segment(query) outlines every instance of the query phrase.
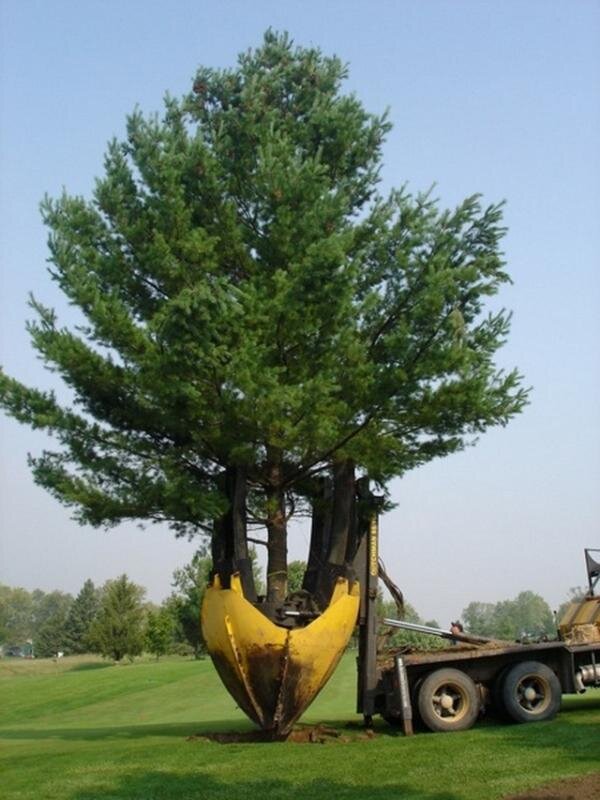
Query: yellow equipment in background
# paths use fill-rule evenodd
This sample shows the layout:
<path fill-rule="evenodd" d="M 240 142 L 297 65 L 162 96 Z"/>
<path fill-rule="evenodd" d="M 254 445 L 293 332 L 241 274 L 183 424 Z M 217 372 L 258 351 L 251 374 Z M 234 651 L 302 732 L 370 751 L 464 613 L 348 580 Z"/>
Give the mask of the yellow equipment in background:
<path fill-rule="evenodd" d="M 600 565 L 591 554 L 600 552 L 600 550 L 588 548 L 584 550 L 589 584 L 589 592 L 582 598 L 570 603 L 558 624 L 559 635 L 562 640 L 571 644 L 583 644 L 600 642 L 600 596 L 594 595 L 594 589 L 600 578 Z"/>
<path fill-rule="evenodd" d="M 572 602 L 567 608 L 558 624 L 560 638 L 568 643 L 579 644 L 600 642 L 600 596 L 586 596 L 580 600 Z"/>
<path fill-rule="evenodd" d="M 577 600 L 570 604 L 558 624 L 558 628 L 562 641 L 574 644 L 585 644 L 593 642 L 600 642 L 600 597 L 585 597 L 581 600 Z"/>
<path fill-rule="evenodd" d="M 323 687 L 335 669 L 349 641 L 357 621 L 360 598 L 358 582 L 354 582 L 350 589 L 347 579 L 338 577 L 328 608 L 305 627 L 289 629 L 274 624 L 244 597 L 239 575 L 232 574 L 229 589 L 223 588 L 219 575 L 215 575 L 212 584 L 206 591 L 201 612 L 202 629 L 209 653 L 223 682 L 242 710 L 265 731 L 270 731 L 274 737 L 284 737 Z"/>

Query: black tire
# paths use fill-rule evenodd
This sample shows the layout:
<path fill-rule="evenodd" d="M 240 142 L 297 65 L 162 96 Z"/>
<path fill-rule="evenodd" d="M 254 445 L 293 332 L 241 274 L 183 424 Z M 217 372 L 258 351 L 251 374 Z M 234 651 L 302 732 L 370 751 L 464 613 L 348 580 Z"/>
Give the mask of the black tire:
<path fill-rule="evenodd" d="M 551 719 L 557 714 L 561 703 L 561 687 L 558 679 L 552 670 L 544 664 L 534 661 L 517 664 L 511 668 L 505 676 L 502 685 L 501 695 L 503 708 L 513 721 L 520 723 L 541 721 Z"/>
<path fill-rule="evenodd" d="M 478 691 L 474 682 L 467 674 L 456 669 L 444 668 L 435 671 L 426 677 L 421 686 L 418 697 L 418 709 L 421 718 L 426 727 L 435 732 L 449 732 L 471 728 L 478 716 L 480 709 L 480 700 Z"/>
<path fill-rule="evenodd" d="M 515 665 L 509 665 L 502 668 L 491 685 L 490 696 L 492 713 L 501 721 L 507 721 L 508 717 L 504 704 L 502 694 L 504 683 L 507 675 L 513 667 Z"/>

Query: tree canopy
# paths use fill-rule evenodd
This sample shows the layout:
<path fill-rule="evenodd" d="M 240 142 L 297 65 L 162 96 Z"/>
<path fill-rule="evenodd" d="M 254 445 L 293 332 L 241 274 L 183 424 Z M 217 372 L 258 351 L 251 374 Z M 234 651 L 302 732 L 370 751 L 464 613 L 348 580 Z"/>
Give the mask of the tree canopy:
<path fill-rule="evenodd" d="M 385 490 L 390 479 L 434 458 L 456 452 L 489 427 L 506 424 L 527 402 L 518 371 L 499 371 L 493 357 L 508 335 L 510 315 L 502 310 L 486 313 L 485 304 L 509 279 L 499 245 L 504 232 L 500 205 L 484 206 L 476 194 L 452 210 L 442 210 L 430 194 L 412 195 L 404 188 L 382 197 L 378 188 L 383 143 L 390 126 L 386 117 L 369 114 L 354 95 L 343 93 L 346 65 L 314 48 L 296 47 L 287 36 L 268 31 L 261 46 L 242 55 L 232 69 L 199 69 L 190 92 L 180 99 L 166 97 L 164 115 L 145 116 L 138 109 L 128 118 L 126 139 L 111 141 L 91 200 L 67 195 L 43 200 L 42 214 L 49 231 L 51 274 L 70 302 L 80 309 L 86 322 L 75 329 L 62 328 L 54 311 L 32 298 L 36 319 L 28 325 L 35 350 L 71 389 L 72 405 L 0 373 L 0 405 L 17 420 L 55 435 L 60 448 L 30 459 L 35 480 L 70 507 L 79 521 L 108 527 L 126 519 L 167 522 L 178 534 L 207 533 L 227 511 L 231 499 L 223 489 L 223 471 L 242 471 L 248 521 L 266 525 L 269 538 L 268 595 L 275 600 L 285 596 L 287 518 L 305 501 L 315 499 L 314 475 L 330 473 L 352 487 L 356 470 L 372 478 Z"/>

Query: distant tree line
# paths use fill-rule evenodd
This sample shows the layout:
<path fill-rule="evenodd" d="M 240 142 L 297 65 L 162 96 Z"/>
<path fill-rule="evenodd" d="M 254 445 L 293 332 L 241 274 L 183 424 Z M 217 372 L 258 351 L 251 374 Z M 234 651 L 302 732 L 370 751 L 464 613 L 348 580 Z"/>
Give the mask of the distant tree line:
<path fill-rule="evenodd" d="M 472 633 L 510 641 L 515 639 L 553 637 L 556 632 L 556 620 L 547 602 L 539 595 L 531 591 L 523 591 L 511 600 L 503 600 L 496 603 L 472 602 L 463 610 L 462 617 L 466 629 Z"/>
<path fill-rule="evenodd" d="M 117 661 L 147 652 L 159 657 L 168 653 L 201 657 L 205 651 L 199 620 L 202 601 L 210 576 L 212 560 L 199 551 L 188 564 L 173 573 L 172 592 L 159 606 L 145 600 L 145 589 L 129 580 L 125 574 L 97 588 L 90 579 L 86 580 L 76 597 L 60 591 L 44 592 L 40 590 L 29 591 L 0 584 L 0 645 L 5 653 L 12 650 L 37 657 L 53 657 L 61 652 L 65 654 L 97 653 Z M 554 636 L 556 626 L 554 615 L 544 599 L 531 591 L 522 591 L 515 599 L 489 603 L 473 601 L 462 612 L 463 627 L 471 633 L 510 640 L 526 637 Z M 381 646 L 411 646 L 425 648 L 440 646 L 441 642 L 429 636 L 398 630 L 391 631 L 380 628 Z M 291 591 L 301 591 L 305 562 L 290 562 L 288 576 Z M 423 620 L 412 606 L 406 602 L 402 619 L 439 628 L 437 620 Z M 381 617 L 398 617 L 394 603 L 379 596 L 377 614 Z M 578 587 L 570 590 L 558 613 L 559 618 L 568 602 L 580 596 L 584 591 Z M 256 585 L 264 589 L 255 553 L 251 552 Z"/>
<path fill-rule="evenodd" d="M 29 591 L 0 584 L 0 645 L 5 654 L 12 651 L 41 658 L 84 653 L 97 653 L 117 661 L 146 652 L 159 656 L 169 653 L 200 656 L 205 652 L 199 622 L 202 598 L 209 579 L 211 560 L 199 553 L 184 567 L 173 572 L 173 592 L 160 606 L 145 600 L 146 590 L 130 580 L 125 574 L 97 588 L 91 580 L 86 580 L 76 597 L 60 591 L 46 592 L 39 590 Z"/>

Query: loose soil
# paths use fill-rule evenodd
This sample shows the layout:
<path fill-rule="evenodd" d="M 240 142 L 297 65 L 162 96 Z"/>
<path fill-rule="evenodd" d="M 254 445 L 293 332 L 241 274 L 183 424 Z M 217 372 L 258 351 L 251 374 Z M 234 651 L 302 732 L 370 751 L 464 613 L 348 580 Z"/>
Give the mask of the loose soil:
<path fill-rule="evenodd" d="M 286 737 L 276 738 L 268 732 L 259 730 L 246 732 L 229 732 L 198 734 L 187 737 L 187 741 L 210 741 L 222 744 L 259 743 L 278 741 L 283 741 L 302 744 L 324 744 L 332 742 L 346 743 L 352 741 L 373 739 L 375 735 L 372 730 L 361 728 L 361 733 L 353 733 L 350 737 L 339 730 L 323 725 L 314 726 L 299 726 L 293 729 Z"/>
<path fill-rule="evenodd" d="M 508 796 L 503 800 L 598 800 L 600 796 L 600 773 L 594 773 L 589 775 L 576 777 L 553 782 L 520 794 Z"/>

